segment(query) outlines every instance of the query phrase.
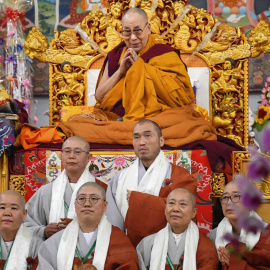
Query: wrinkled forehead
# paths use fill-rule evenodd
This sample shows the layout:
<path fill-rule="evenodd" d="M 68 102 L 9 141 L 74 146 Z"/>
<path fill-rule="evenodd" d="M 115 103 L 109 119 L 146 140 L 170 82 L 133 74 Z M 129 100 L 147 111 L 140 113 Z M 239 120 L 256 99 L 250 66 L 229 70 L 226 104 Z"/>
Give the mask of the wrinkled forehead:
<path fill-rule="evenodd" d="M 227 184 L 224 189 L 223 194 L 228 194 L 239 193 L 239 190 L 238 185 L 233 183 L 234 184 Z"/>
<path fill-rule="evenodd" d="M 191 199 L 189 193 L 183 190 L 174 190 L 176 191 L 172 191 L 167 198 L 167 201 L 170 200 L 180 201 L 185 200 L 187 202 L 191 202 Z"/>
<path fill-rule="evenodd" d="M 142 28 L 148 20 L 143 17 L 143 16 L 138 13 L 134 12 L 129 12 L 129 13 L 124 15 L 122 19 L 122 26 L 125 27 L 133 27 L 133 28 L 137 26 Z"/>

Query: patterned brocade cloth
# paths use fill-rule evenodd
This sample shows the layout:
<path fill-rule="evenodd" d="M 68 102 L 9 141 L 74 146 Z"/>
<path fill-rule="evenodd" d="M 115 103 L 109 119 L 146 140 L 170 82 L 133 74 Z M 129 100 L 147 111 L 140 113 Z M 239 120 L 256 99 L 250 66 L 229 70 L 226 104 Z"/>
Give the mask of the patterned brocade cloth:
<path fill-rule="evenodd" d="M 14 121 L 10 120 L 2 119 L 0 119 L 0 156 L 2 155 L 7 148 L 11 146 L 15 142 L 14 127 Z"/>

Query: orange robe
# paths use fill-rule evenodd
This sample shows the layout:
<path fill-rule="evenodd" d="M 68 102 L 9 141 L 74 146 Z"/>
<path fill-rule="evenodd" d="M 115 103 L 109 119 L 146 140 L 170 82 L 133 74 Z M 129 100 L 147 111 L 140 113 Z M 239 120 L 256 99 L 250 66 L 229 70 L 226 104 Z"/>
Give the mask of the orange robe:
<path fill-rule="evenodd" d="M 118 270 L 122 269 L 137 270 L 139 269 L 138 262 L 137 254 L 135 249 L 132 245 L 129 240 L 126 236 L 118 227 L 112 226 L 112 231 L 110 239 L 110 242 L 104 268 L 106 270 Z M 76 270 L 81 265 L 81 261 L 78 257 L 74 257 L 73 266 L 72 270 Z M 86 260 L 85 264 L 92 264 L 94 258 L 91 258 Z"/>
<path fill-rule="evenodd" d="M 168 45 L 159 44 L 155 39 L 155 35 L 149 35 L 148 43 L 144 49 L 138 54 L 139 58 L 105 97 L 103 101 L 96 105 L 105 111 L 111 112 L 117 103 L 121 102 L 125 110 L 124 120 L 135 121 L 140 120 L 144 118 L 153 116 L 163 111 L 191 103 L 194 95 L 186 67 L 177 53 L 170 48 L 169 52 L 160 54 L 160 50 Z M 127 48 L 120 44 L 121 55 L 117 62 L 120 62 Z M 109 53 L 108 63 L 110 71 L 110 56 L 120 47 L 118 46 Z M 154 53 L 149 49 L 157 48 Z M 158 44 L 158 47 L 154 46 Z"/>
<path fill-rule="evenodd" d="M 270 226 L 269 224 L 267 225 L 265 233 L 261 233 L 261 237 L 260 237 L 259 241 L 250 252 L 244 253 L 244 254 L 241 259 L 240 257 L 232 254 L 230 257 L 230 263 L 229 267 L 225 267 L 222 269 L 231 270 L 269 270 L 270 268 Z M 242 243 L 241 247 L 239 247 L 243 252 L 246 247 L 246 245 Z M 229 243 L 226 247 L 228 247 Z"/>
<path fill-rule="evenodd" d="M 124 226 L 127 230 L 127 234 L 133 245 L 135 246 L 145 237 L 152 234 L 156 233 L 160 230 L 166 226 L 167 222 L 165 215 L 165 204 L 167 195 L 174 189 L 179 188 L 185 188 L 192 192 L 195 196 L 197 183 L 193 177 L 187 170 L 181 167 L 174 165 L 172 165 L 171 179 L 166 179 L 165 182 L 168 186 L 161 187 L 159 197 L 145 193 L 137 192 L 132 190 L 129 202 L 129 206 L 126 217 Z"/>
<path fill-rule="evenodd" d="M 219 262 L 215 247 L 211 240 L 205 235 L 201 232 L 199 232 L 199 237 L 198 246 L 197 250 L 196 257 L 197 270 L 218 270 L 219 268 Z M 182 264 L 176 269 L 177 265 L 174 265 L 175 269 L 178 270 L 182 270 L 183 265 Z M 166 264 L 165 269 L 166 270 L 171 270 L 170 264 Z M 237 270 L 242 270 L 242 268 L 238 268 Z M 183 259 L 180 261 L 183 261 L 184 257 L 183 255 Z"/>

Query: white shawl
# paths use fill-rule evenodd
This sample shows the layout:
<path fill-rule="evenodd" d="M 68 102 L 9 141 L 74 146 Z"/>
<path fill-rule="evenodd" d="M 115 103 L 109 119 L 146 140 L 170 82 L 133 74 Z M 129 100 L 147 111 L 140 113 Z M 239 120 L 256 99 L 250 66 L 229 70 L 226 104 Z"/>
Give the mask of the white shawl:
<path fill-rule="evenodd" d="M 29 254 L 29 250 L 33 234 L 32 231 L 22 224 L 19 229 L 16 235 L 10 254 L 7 265 L 6 270 L 23 270 L 27 269 L 27 263 L 26 258 L 27 258 Z"/>
<path fill-rule="evenodd" d="M 66 187 L 67 182 L 69 181 L 65 170 L 63 170 L 63 171 L 59 176 L 53 183 L 52 190 L 52 195 L 50 211 L 49 218 L 49 223 L 53 222 L 57 223 L 61 220 L 59 219 L 65 217 L 64 204 L 64 195 Z M 88 182 L 95 182 L 95 179 L 93 175 L 86 169 L 85 169 L 75 186 L 70 202 L 69 209 L 67 217 L 72 219 L 75 215 L 76 216 L 74 203 L 78 189 L 85 183 Z"/>
<path fill-rule="evenodd" d="M 165 269 L 167 253 L 168 251 L 169 234 L 170 226 L 168 222 L 166 227 L 158 232 L 155 237 L 153 247 L 151 253 L 150 270 L 163 270 Z M 196 263 L 196 256 L 199 238 L 199 231 L 197 226 L 192 220 L 188 225 L 187 229 L 185 245 L 184 249 L 184 253 L 183 270 L 197 270 Z"/>
<path fill-rule="evenodd" d="M 224 235 L 228 233 L 232 234 L 233 230 L 232 231 L 232 226 L 228 219 L 224 217 L 217 227 L 215 243 L 215 244 L 217 251 L 219 247 L 225 247 L 225 246 L 230 243 L 228 241 L 224 239 Z M 247 248 L 248 247 L 251 251 L 258 242 L 261 234 L 262 233 L 258 231 L 255 235 L 251 232 L 247 232 L 243 229 L 241 229 L 239 241 L 246 244 Z M 262 220 L 260 216 L 255 212 L 254 211 L 250 211 L 250 216 L 256 217 L 257 219 Z"/>
<path fill-rule="evenodd" d="M 126 198 L 127 190 L 138 191 L 143 193 L 147 193 L 153 195 L 158 196 L 170 164 L 163 151 L 160 151 L 159 155 L 157 156 L 155 160 L 148 169 L 138 185 L 139 163 L 138 157 L 135 162 L 128 168 L 126 169 L 120 174 L 117 188 L 116 197 L 116 201 L 122 215 L 124 219 L 125 219 L 128 208 L 128 203 Z"/>
<path fill-rule="evenodd" d="M 60 242 L 57 255 L 57 270 L 71 270 L 72 268 L 77 241 L 78 237 L 79 229 L 79 224 L 76 216 L 71 223 L 65 229 Z M 107 255 L 109 245 L 112 226 L 108 221 L 104 214 L 99 224 L 98 229 L 96 243 L 94 259 L 92 264 L 99 270 L 104 270 L 104 267 Z"/>

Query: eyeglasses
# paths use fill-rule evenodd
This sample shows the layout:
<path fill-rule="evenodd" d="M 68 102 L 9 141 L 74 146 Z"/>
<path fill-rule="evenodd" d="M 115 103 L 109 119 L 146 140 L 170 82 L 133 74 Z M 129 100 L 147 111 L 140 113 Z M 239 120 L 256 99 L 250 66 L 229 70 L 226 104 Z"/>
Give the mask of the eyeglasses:
<path fill-rule="evenodd" d="M 78 197 L 76 200 L 76 202 L 80 205 L 86 204 L 85 203 L 87 199 L 90 203 L 90 204 L 94 205 L 92 204 L 97 204 L 98 202 L 101 198 L 97 197 L 92 197 L 88 198 L 84 197 Z M 103 201 L 107 201 L 105 200 L 103 199 Z"/>
<path fill-rule="evenodd" d="M 239 193 L 238 195 L 224 196 L 220 198 L 220 200 L 221 204 L 225 204 L 229 202 L 229 200 L 230 198 L 233 203 L 238 203 L 240 200 L 241 196 Z"/>
<path fill-rule="evenodd" d="M 72 152 L 74 155 L 75 156 L 79 156 L 83 153 L 87 153 L 88 155 L 88 152 L 78 149 L 72 149 L 74 150 L 70 149 L 64 149 L 63 148 L 62 153 L 67 156 L 71 155 Z"/>
<path fill-rule="evenodd" d="M 132 33 L 137 37 L 143 36 L 142 35 L 142 34 L 144 30 L 148 23 L 149 22 L 147 22 L 144 27 L 143 29 L 137 28 L 139 29 L 134 29 L 133 31 L 131 30 L 122 30 L 122 35 L 124 38 L 128 38 L 131 37 Z"/>

